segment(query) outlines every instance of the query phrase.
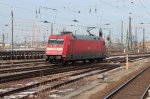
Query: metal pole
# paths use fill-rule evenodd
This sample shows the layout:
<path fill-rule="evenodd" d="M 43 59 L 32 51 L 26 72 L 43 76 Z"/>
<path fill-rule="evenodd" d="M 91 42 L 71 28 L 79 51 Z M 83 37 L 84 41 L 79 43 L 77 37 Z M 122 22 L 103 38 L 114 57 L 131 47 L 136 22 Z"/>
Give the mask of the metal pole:
<path fill-rule="evenodd" d="M 145 28 L 143 28 L 143 52 L 145 49 Z"/>
<path fill-rule="evenodd" d="M 53 23 L 51 23 L 51 34 L 53 34 Z"/>
<path fill-rule="evenodd" d="M 127 29 L 127 34 L 126 38 L 127 44 L 127 49 L 129 52 L 129 33 Z"/>
<path fill-rule="evenodd" d="M 109 34 L 110 40 L 109 43 L 110 41 L 109 47 L 110 45 L 110 55 L 111 53 L 111 42 L 112 44 L 111 37 L 111 30 L 109 28 Z"/>
<path fill-rule="evenodd" d="M 45 32 L 43 37 L 44 39 L 44 44 L 45 42 L 46 36 Z"/>
<path fill-rule="evenodd" d="M 26 36 L 25 38 L 25 51 L 26 49 L 26 42 L 27 44 Z"/>
<path fill-rule="evenodd" d="M 128 54 L 126 54 L 126 70 L 128 70 L 129 66 L 128 58 Z"/>
<path fill-rule="evenodd" d="M 135 48 L 137 48 L 137 42 L 138 44 L 137 37 L 137 26 L 135 29 Z"/>
<path fill-rule="evenodd" d="M 40 37 L 39 39 L 40 35 L 40 29 L 39 27 L 38 34 L 38 39 L 37 44 L 38 42 L 37 47 L 38 49 L 40 46 Z"/>
<path fill-rule="evenodd" d="M 130 43 L 129 50 L 132 50 L 132 35 L 131 30 L 132 32 L 131 27 L 131 16 L 129 16 L 129 41 Z"/>
<path fill-rule="evenodd" d="M 5 37 L 3 32 L 2 39 L 3 37 L 3 51 L 4 49 L 5 43 L 4 45 L 5 42 L 4 41 Z"/>
<path fill-rule="evenodd" d="M 123 21 L 120 23 L 122 24 L 121 27 L 121 46 L 123 50 Z"/>
<path fill-rule="evenodd" d="M 32 34 L 32 42 L 31 45 L 33 49 L 34 46 L 34 34 L 35 30 L 34 21 L 33 21 Z"/>
<path fill-rule="evenodd" d="M 13 11 L 11 11 L 12 21 L 12 50 L 11 53 L 12 51 L 12 55 L 11 59 L 13 59 Z"/>

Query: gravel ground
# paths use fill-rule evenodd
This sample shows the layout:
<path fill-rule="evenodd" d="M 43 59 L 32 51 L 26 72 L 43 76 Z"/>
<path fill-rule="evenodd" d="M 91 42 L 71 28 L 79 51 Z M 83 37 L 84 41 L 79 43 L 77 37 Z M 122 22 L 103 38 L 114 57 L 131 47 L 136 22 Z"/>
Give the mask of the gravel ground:
<path fill-rule="evenodd" d="M 85 85 L 80 87 L 77 89 L 73 91 L 67 95 L 64 96 L 59 99 L 103 99 L 105 95 L 106 95 L 116 88 L 125 81 L 132 77 L 133 76 L 139 72 L 137 71 L 139 71 L 145 68 L 149 65 L 150 59 L 145 59 L 143 60 L 142 60 L 135 62 L 129 64 L 129 70 L 127 70 L 126 71 L 125 66 L 123 66 L 115 70 L 113 70 L 103 74 L 104 75 L 104 79 L 99 79 L 98 77 L 100 76 L 101 78 L 101 75 L 96 75 L 92 77 L 84 79 L 86 80 L 84 81 L 87 81 Z"/>

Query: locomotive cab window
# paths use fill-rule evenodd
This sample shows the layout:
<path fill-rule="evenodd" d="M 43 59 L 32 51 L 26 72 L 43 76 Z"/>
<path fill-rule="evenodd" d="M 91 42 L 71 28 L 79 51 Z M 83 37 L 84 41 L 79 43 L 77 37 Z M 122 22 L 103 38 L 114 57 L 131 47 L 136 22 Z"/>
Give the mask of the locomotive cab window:
<path fill-rule="evenodd" d="M 63 44 L 64 40 L 62 39 L 57 39 L 57 44 Z"/>
<path fill-rule="evenodd" d="M 49 39 L 48 42 L 49 46 L 51 44 L 56 44 L 60 45 L 63 44 L 64 40 L 65 39 Z"/>
<path fill-rule="evenodd" d="M 49 39 L 48 42 L 49 46 L 51 44 L 56 44 L 56 39 Z"/>

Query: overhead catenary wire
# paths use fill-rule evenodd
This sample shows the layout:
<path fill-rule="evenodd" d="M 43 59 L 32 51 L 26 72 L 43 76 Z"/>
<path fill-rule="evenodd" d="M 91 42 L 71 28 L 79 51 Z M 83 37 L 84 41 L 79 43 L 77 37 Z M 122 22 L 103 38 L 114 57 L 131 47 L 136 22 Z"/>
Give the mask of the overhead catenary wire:
<path fill-rule="evenodd" d="M 33 11 L 31 12 L 35 12 L 35 10 L 27 8 L 25 8 L 21 7 L 8 4 L 0 2 L 0 4 L 2 4 L 6 6 L 10 7 L 14 6 L 12 7 L 23 10 L 26 10 L 30 12 Z M 15 20 L 23 20 L 21 21 L 25 20 L 32 21 L 34 19 L 30 19 L 18 17 L 15 16 Z M 57 18 L 64 19 L 68 20 L 68 18 L 64 18 L 57 16 Z M 56 14 L 54 18 L 54 23 L 57 24 L 55 21 L 56 21 Z M 9 18 L 9 16 L 3 16 L 2 14 L 2 17 L 5 17 Z M 82 23 L 82 24 L 86 24 L 87 23 Z M 41 14 L 46 15 L 44 13 Z M 52 16 L 54 15 L 50 15 L 48 16 Z M 67 6 L 66 9 L 68 9 Z M 88 7 L 87 5 L 86 7 Z M 52 7 L 51 9 L 53 9 Z M 81 22 L 79 23 L 81 24 Z M 95 6 L 95 5 L 94 4 L 94 6 Z M 40 14 L 40 16 L 41 16 L 41 15 Z M 83 17 L 83 19 L 84 19 L 84 18 Z M 40 18 L 40 20 L 41 20 L 41 19 Z M 71 20 L 70 19 L 70 21 L 71 21 Z"/>
<path fill-rule="evenodd" d="M 148 10 L 145 6 L 141 0 L 139 0 L 140 3 L 147 15 L 150 17 L 150 14 Z"/>
<path fill-rule="evenodd" d="M 94 8 L 90 10 L 93 10 L 94 11 L 95 6 L 97 7 L 98 11 L 99 11 L 98 7 L 103 5 L 96 3 L 98 4 L 84 4 L 69 6 L 71 5 L 67 6 L 69 5 L 63 6 L 55 6 L 49 7 L 53 9 L 54 8 L 58 10 L 63 10 L 65 6 L 66 12 L 73 13 L 75 12 L 75 14 L 78 13 L 79 10 L 77 9 L 74 8 L 78 8 L 80 9 L 79 7 L 86 9 L 87 13 L 87 14 L 90 12 L 88 12 L 90 9 L 90 8 Z M 36 7 L 35 9 L 26 8 L 18 6 L 16 6 L 14 5 L 1 2 L 0 3 L 0 4 L 5 5 L 9 7 L 13 7 L 12 6 L 17 9 L 23 10 L 27 10 L 26 11 L 34 13 L 33 16 L 35 16 L 36 10 L 36 8 L 39 9 L 40 5 L 39 7 Z M 120 7 L 119 9 L 115 6 L 113 5 L 109 2 L 103 0 L 99 0 L 100 2 L 104 4 L 110 6 L 108 7 L 116 8 L 114 9 L 121 11 L 119 12 L 126 14 L 124 15 L 129 14 L 129 11 Z M 57 20 L 66 20 L 63 22 L 61 23 L 60 23 L 57 21 L 53 22 L 56 24 L 61 25 L 59 26 L 64 26 L 65 24 L 68 24 L 68 26 L 70 25 L 68 23 L 71 22 L 72 21 L 70 17 L 69 19 L 64 17 L 64 19 L 62 16 L 56 16 L 55 18 Z M 27 19 L 25 18 L 23 18 L 15 16 L 15 23 L 18 19 L 18 21 L 21 20 L 19 21 L 24 21 Z M 81 23 L 76 23 L 81 25 L 82 23 L 85 27 L 89 25 L 91 25 L 86 22 L 86 23 L 79 22 Z M 110 22 L 111 20 L 106 18 L 105 16 L 100 20 L 104 20 Z M 76 16 L 78 17 L 76 18 L 81 17 L 80 14 L 85 14 L 85 12 L 81 11 L 79 15 Z M 44 12 L 44 11 L 40 13 L 43 15 L 47 14 L 45 13 Z M 33 21 L 32 18 L 28 20 L 28 18 L 27 21 Z M 52 16 L 54 17 L 54 15 L 49 15 L 47 16 Z M 63 23 L 66 21 L 67 21 L 69 22 L 67 23 Z M 100 23 L 97 23 L 99 22 L 95 23 L 95 25 Z M 24 13 L 24 11 L 20 12 L 22 11 L 19 12 Z M 3 18 L 7 16 L 5 16 L 4 14 Z M 93 16 L 96 16 L 94 13 Z M 94 25 L 94 23 L 90 24 L 93 25 Z M 110 23 L 114 23 L 116 22 L 112 22 Z M 10 18 L 8 15 L 7 17 Z M 137 15 L 134 16 L 137 17 Z M 84 19 L 83 16 L 82 19 Z M 139 17 L 141 18 L 140 15 Z M 92 16 L 92 13 L 91 14 Z M 56 18 L 57 17 L 57 19 Z"/>
<path fill-rule="evenodd" d="M 126 15 L 129 15 L 131 13 L 133 16 L 134 14 L 134 20 L 136 18 L 141 19 L 139 18 L 144 18 L 144 16 L 143 15 L 139 15 L 135 13 L 132 12 L 132 10 L 130 11 L 125 10 L 125 8 L 121 8 L 121 6 L 118 10 L 118 7 L 115 6 L 108 2 L 103 0 L 98 0 L 102 2 L 100 3 L 102 3 L 113 8 L 114 8 L 122 13 Z M 141 3 L 143 7 L 145 10 L 145 11 L 149 16 L 150 18 L 150 15 L 148 11 L 144 5 L 145 4 Z M 142 1 L 140 0 L 139 0 L 140 2 Z M 148 19 L 147 21 L 149 21 Z M 130 0 L 130 2 L 131 2 L 131 1 Z M 132 1 L 132 3 L 133 3 L 133 2 Z M 126 8 L 127 8 L 127 7 L 126 6 Z"/>
<path fill-rule="evenodd" d="M 29 8 L 23 8 L 23 7 L 15 6 L 10 4 L 2 3 L 1 1 L 0 4 L 2 4 L 2 5 L 6 5 L 6 6 L 11 7 L 13 6 L 14 8 L 17 8 L 17 9 L 22 9 L 22 10 L 25 10 L 30 12 L 35 12 L 36 13 L 36 9 L 34 10 L 33 9 L 29 9 Z M 69 7 L 65 7 L 65 9 L 67 9 L 68 11 L 75 12 L 75 11 L 70 10 L 70 8 Z M 64 8 L 64 7 L 56 7 L 56 8 L 51 8 L 51 9 L 57 9 L 57 10 L 61 8 Z M 67 18 L 59 17 L 58 15 L 57 18 L 67 19 Z M 85 6 L 89 8 L 89 5 Z M 41 14 L 46 15 L 46 13 L 44 14 L 44 13 Z M 49 16 L 53 16 L 53 15 L 49 15 Z M 95 7 L 96 5 L 93 5 Z M 70 6 L 71 8 L 72 6 Z M 80 7 L 82 7 L 81 5 Z M 78 12 L 78 10 L 77 11 Z M 91 6 L 91 5 L 90 5 Z M 76 6 L 75 6 L 76 7 Z M 40 8 L 40 7 L 39 7 Z M 56 17 L 55 18 L 56 18 Z M 21 19 L 21 18 L 20 18 Z M 56 19 L 55 20 L 56 20 Z"/>
<path fill-rule="evenodd" d="M 30 11 L 35 12 L 35 10 L 27 8 L 25 8 L 21 7 L 8 4 L 1 2 L 0 3 L 1 4 L 11 7 L 12 5 L 15 9 L 16 8 L 29 11 L 32 12 Z M 123 9 L 119 8 L 119 9 L 115 6 L 103 0 L 98 0 L 100 1 L 107 5 L 112 6 L 110 7 L 114 7 L 124 13 L 129 13 L 129 12 Z M 97 6 L 102 6 L 100 5 L 97 4 L 93 5 L 82 5 L 78 6 L 80 5 L 74 6 L 70 6 L 71 8 L 74 7 L 89 7 L 94 6 L 92 7 Z M 57 6 L 51 9 L 57 9 L 57 10 L 61 8 L 65 8 L 63 7 L 57 7 Z M 69 6 L 66 6 L 65 9 L 70 9 Z M 148 12 L 147 10 L 146 12 Z M 142 0 L 140 0 L 140 1 L 141 1 Z M 74 12 L 74 11 L 73 10 L 73 12 Z"/>

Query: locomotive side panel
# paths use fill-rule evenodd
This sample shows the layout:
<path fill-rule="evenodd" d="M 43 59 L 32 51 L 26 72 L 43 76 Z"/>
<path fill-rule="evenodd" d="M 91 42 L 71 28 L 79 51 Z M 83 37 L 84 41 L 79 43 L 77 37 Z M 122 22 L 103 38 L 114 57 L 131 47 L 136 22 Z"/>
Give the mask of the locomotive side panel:
<path fill-rule="evenodd" d="M 68 60 L 77 60 L 88 59 L 92 59 L 105 58 L 105 46 L 103 41 L 97 40 L 78 40 L 74 39 L 76 40 L 71 40 L 68 48 L 69 48 L 68 56 Z"/>
<path fill-rule="evenodd" d="M 67 61 L 67 57 L 69 50 L 69 44 L 70 36 L 66 36 L 64 40 L 63 48 L 62 59 L 63 57 L 63 62 Z"/>

